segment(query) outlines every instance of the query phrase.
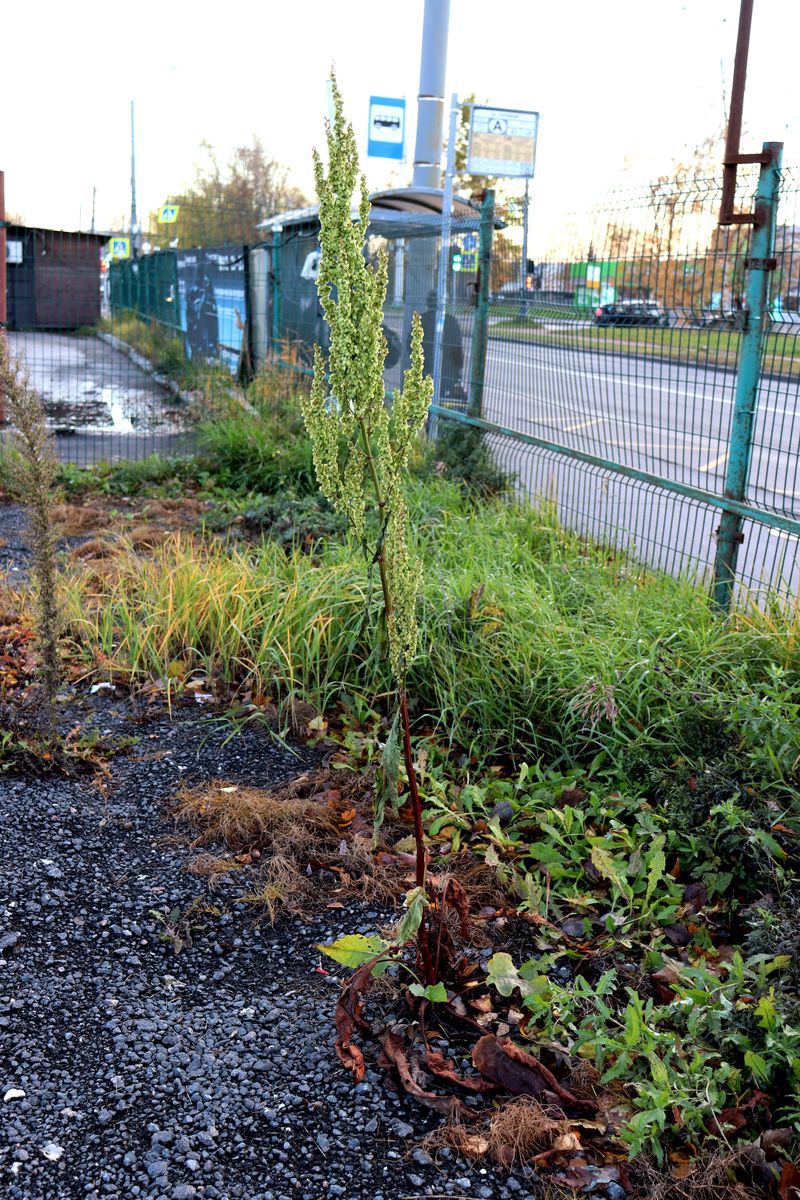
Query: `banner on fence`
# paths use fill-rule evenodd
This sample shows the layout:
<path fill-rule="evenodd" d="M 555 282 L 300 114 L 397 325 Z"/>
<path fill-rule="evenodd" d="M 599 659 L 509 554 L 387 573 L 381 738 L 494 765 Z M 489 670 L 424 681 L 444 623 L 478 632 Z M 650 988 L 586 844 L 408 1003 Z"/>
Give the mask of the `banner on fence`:
<path fill-rule="evenodd" d="M 177 252 L 177 272 L 181 319 L 186 357 L 201 362 L 220 361 L 234 373 L 238 367 L 246 309 L 245 254 L 241 246 L 219 250 L 195 249 Z"/>

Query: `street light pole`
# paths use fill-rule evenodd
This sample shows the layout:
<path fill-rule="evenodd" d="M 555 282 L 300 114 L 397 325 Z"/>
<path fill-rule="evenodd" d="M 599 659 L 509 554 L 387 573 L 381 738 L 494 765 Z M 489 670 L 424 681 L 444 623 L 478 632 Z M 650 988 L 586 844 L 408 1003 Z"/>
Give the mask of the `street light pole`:
<path fill-rule="evenodd" d="M 441 165 L 445 78 L 448 41 L 450 0 L 425 0 L 423 25 L 413 179 L 414 187 L 441 187 Z"/>

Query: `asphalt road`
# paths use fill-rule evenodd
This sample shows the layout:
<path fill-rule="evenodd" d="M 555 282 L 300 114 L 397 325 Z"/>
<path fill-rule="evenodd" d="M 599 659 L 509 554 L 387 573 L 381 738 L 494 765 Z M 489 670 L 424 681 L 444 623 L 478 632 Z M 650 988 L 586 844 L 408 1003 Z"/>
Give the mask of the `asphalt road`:
<path fill-rule="evenodd" d="M 487 420 L 529 435 L 721 496 L 724 491 L 735 389 L 735 372 L 673 361 L 581 349 L 578 326 L 573 347 L 509 341 L 491 335 L 491 316 L 482 413 Z M 520 491 L 529 496 L 545 495 L 552 499 L 566 525 L 592 538 L 631 549 L 636 558 L 675 573 L 685 570 L 708 576 L 714 559 L 720 510 L 629 480 L 612 471 L 593 468 L 504 437 L 492 438 L 498 460 L 517 475 Z M 755 421 L 747 500 L 757 506 L 786 516 L 800 517 L 800 402 L 798 380 L 767 378 L 761 384 Z M 795 536 L 747 521 L 737 564 L 738 575 L 752 585 L 781 582 L 796 594 L 800 580 L 800 543 Z M 471 316 L 461 316 L 465 382 L 469 379 Z M 400 383 L 398 366 L 389 376 L 392 387 Z M 795 349 L 795 338 L 787 341 L 787 358 Z"/>
<path fill-rule="evenodd" d="M 34 331 L 8 334 L 11 353 L 21 361 L 32 383 L 42 397 L 60 460 L 86 466 L 102 460 L 138 459 L 157 452 L 166 453 L 176 450 L 187 440 L 182 430 L 184 416 L 173 395 L 126 355 L 97 337 Z"/>
<path fill-rule="evenodd" d="M 723 493 L 735 386 L 734 372 L 659 360 L 489 339 L 483 413 L 487 420 L 612 461 L 718 494 Z M 567 524 L 590 535 L 606 538 L 629 545 L 641 559 L 676 572 L 684 559 L 702 573 L 713 563 L 718 512 L 627 480 L 615 473 L 587 468 L 504 439 L 496 439 L 498 457 L 518 474 L 521 487 L 529 494 L 551 495 Z M 797 381 L 765 379 L 760 389 L 755 420 L 748 498 L 750 502 L 788 516 L 800 516 L 800 404 Z M 757 524 L 745 528 L 745 540 L 739 552 L 738 573 L 752 583 L 781 577 L 795 591 L 798 583 L 798 539 L 781 531 L 770 531 Z"/>

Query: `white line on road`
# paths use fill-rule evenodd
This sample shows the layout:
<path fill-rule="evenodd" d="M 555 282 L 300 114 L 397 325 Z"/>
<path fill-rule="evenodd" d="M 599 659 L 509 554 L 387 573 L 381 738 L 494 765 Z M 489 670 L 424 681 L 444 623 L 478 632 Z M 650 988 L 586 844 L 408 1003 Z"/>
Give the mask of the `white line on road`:
<path fill-rule="evenodd" d="M 627 384 L 630 389 L 662 393 L 674 397 L 681 397 L 688 400 L 697 400 L 699 396 L 714 403 L 732 406 L 735 402 L 734 397 L 718 396 L 706 390 L 707 386 L 704 381 L 698 380 L 701 390 L 688 391 L 672 385 L 662 385 L 644 376 L 633 375 L 619 376 L 596 371 L 583 371 L 566 368 L 558 362 L 546 362 L 544 358 L 532 355 L 516 359 L 517 362 L 530 364 L 531 359 L 539 366 L 557 371 L 559 375 L 570 375 L 580 378 L 617 384 Z M 780 415 L 799 416 L 797 406 L 784 406 L 765 404 L 759 404 L 756 413 L 773 413 Z M 668 365 L 669 360 L 658 360 L 660 364 Z M 513 356 L 503 356 L 506 363 Z M 719 385 L 712 383 L 712 387 Z"/>
<path fill-rule="evenodd" d="M 707 473 L 726 463 L 730 452 L 726 449 L 720 456 L 702 465 L 698 468 L 700 472 Z"/>
<path fill-rule="evenodd" d="M 571 432 L 579 430 L 603 423 L 608 419 L 605 417 L 601 416 L 587 421 L 569 426 L 563 427 L 563 432 Z"/>

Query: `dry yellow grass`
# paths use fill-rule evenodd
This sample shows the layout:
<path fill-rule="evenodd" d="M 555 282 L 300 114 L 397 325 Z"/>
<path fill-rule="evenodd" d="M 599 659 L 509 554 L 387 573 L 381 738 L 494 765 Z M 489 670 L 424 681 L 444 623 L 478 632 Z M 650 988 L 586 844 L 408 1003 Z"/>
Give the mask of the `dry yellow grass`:
<path fill-rule="evenodd" d="M 257 882 L 244 899 L 265 909 L 271 921 L 282 911 L 302 913 L 318 885 L 308 869 L 324 868 L 337 878 L 341 889 L 390 904 L 401 890 L 391 872 L 378 865 L 364 823 L 352 805 L 368 803 L 372 779 L 348 770 L 308 772 L 280 789 L 270 790 L 246 787 L 220 780 L 211 784 L 182 790 L 175 799 L 174 814 L 176 821 L 190 825 L 195 834 L 193 845 L 202 846 L 222 842 L 238 855 L 251 855 L 259 861 Z"/>
<path fill-rule="evenodd" d="M 425 1140 L 426 1147 L 433 1152 L 446 1147 L 459 1156 L 472 1160 L 488 1157 L 506 1168 L 519 1164 L 530 1163 L 545 1152 L 558 1148 L 560 1142 L 569 1150 L 573 1136 L 563 1114 L 550 1112 L 532 1097 L 520 1096 L 496 1107 L 481 1127 L 468 1126 L 457 1120 L 450 1121 L 432 1132 Z"/>

